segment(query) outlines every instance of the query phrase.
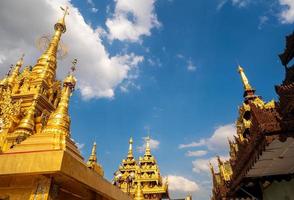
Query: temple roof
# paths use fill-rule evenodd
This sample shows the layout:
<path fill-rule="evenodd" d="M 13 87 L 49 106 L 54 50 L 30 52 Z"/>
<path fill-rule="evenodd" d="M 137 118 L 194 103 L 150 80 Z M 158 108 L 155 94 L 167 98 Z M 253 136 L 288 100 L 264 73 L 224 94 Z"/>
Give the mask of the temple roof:
<path fill-rule="evenodd" d="M 151 153 L 150 140 L 149 136 L 145 138 L 146 145 L 145 143 L 145 151 L 143 156 L 139 158 L 137 162 L 133 156 L 133 150 L 132 146 L 133 142 L 132 138 L 130 138 L 129 143 L 129 149 L 128 153 L 127 158 L 123 160 L 118 170 L 115 174 L 114 180 L 123 192 L 127 192 L 129 191 L 134 197 L 138 199 L 135 195 L 138 194 L 138 189 L 143 191 L 143 195 L 148 195 L 155 194 L 161 197 L 168 197 L 168 191 L 167 180 L 164 184 L 160 174 L 158 165 L 154 157 Z M 142 185 L 142 189 L 137 185 Z M 131 178 L 131 182 L 129 181 Z"/>
<path fill-rule="evenodd" d="M 213 195 L 212 199 L 217 200 L 225 198 L 245 198 L 250 197 L 244 190 L 248 191 L 253 194 L 257 191 L 255 187 L 259 188 L 259 180 L 273 180 L 268 177 L 282 177 L 285 175 L 290 175 L 294 173 L 294 164 L 293 159 L 294 145 L 293 132 L 289 132 L 289 127 L 294 130 L 294 115 L 291 115 L 291 120 L 292 127 L 290 124 L 286 126 L 282 125 L 289 119 L 282 116 L 289 116 L 282 113 L 283 107 L 287 104 L 286 102 L 290 97 L 284 98 L 285 93 L 281 93 L 279 102 L 271 101 L 267 103 L 262 100 L 261 97 L 255 95 L 255 90 L 253 90 L 243 70 L 240 66 L 238 68 L 244 88 L 244 101 L 239 108 L 239 116 L 236 124 L 237 132 L 234 140 L 228 140 L 230 150 L 229 152 L 230 158 L 227 160 L 221 160 L 218 156 L 218 172 L 215 172 L 211 165 L 211 171 L 213 179 Z M 256 185 L 254 180 L 257 180 Z M 261 194 L 256 193 L 257 196 Z M 283 84 L 281 87 L 285 87 Z M 292 87 L 292 93 L 294 90 Z"/>

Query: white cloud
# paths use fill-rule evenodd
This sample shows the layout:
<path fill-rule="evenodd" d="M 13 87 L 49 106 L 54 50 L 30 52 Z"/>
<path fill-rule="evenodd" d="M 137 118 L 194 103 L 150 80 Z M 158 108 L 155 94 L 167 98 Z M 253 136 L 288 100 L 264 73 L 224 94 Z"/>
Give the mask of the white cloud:
<path fill-rule="evenodd" d="M 285 8 L 280 14 L 280 18 L 282 23 L 286 24 L 290 24 L 294 22 L 294 0 L 279 0 L 279 3 L 283 6 L 285 6 Z"/>
<path fill-rule="evenodd" d="M 202 172 L 206 173 L 210 173 L 210 170 L 209 163 L 211 163 L 217 172 L 218 166 L 217 157 L 210 157 L 212 158 L 204 159 L 197 159 L 191 162 L 193 166 L 192 171 L 196 173 L 202 173 Z M 220 156 L 220 159 L 223 160 L 228 160 L 229 158 L 229 156 Z"/>
<path fill-rule="evenodd" d="M 186 152 L 186 156 L 191 157 L 199 157 L 203 156 L 207 154 L 207 151 L 203 150 L 198 150 L 194 151 L 190 151 Z"/>
<path fill-rule="evenodd" d="M 180 144 L 179 146 L 180 150 L 181 148 L 185 148 L 196 147 L 205 146 L 210 150 L 216 152 L 224 152 L 228 150 L 228 138 L 233 139 L 233 137 L 236 133 L 236 129 L 234 124 L 226 124 L 228 125 L 224 125 L 217 127 L 211 137 L 209 138 L 202 139 L 198 141 L 189 143 L 190 144 Z"/>
<path fill-rule="evenodd" d="M 246 7 L 250 2 L 250 0 L 232 0 L 232 4 L 235 6 L 240 7 Z"/>
<path fill-rule="evenodd" d="M 178 148 L 180 149 L 193 147 L 197 147 L 204 146 L 206 143 L 207 142 L 203 139 L 201 139 L 201 140 L 197 142 L 193 142 L 188 144 L 180 144 Z"/>
<path fill-rule="evenodd" d="M 221 10 L 223 6 L 227 3 L 228 0 L 223 0 L 219 1 L 219 2 L 217 6 L 217 10 Z"/>
<path fill-rule="evenodd" d="M 192 167 L 193 172 L 199 173 L 202 172 L 209 172 L 210 168 L 209 170 L 209 161 L 210 163 L 211 159 L 198 159 L 193 161 L 192 160 L 193 169 Z"/>
<path fill-rule="evenodd" d="M 87 0 L 87 3 L 93 7 L 95 6 L 94 2 L 92 1 L 94 0 Z"/>
<path fill-rule="evenodd" d="M 260 31 L 267 22 L 268 22 L 269 18 L 268 16 L 260 16 L 259 18 L 259 22 L 258 29 L 260 29 Z"/>
<path fill-rule="evenodd" d="M 190 58 L 187 62 L 187 70 L 190 71 L 195 71 L 196 69 L 196 67 Z"/>
<path fill-rule="evenodd" d="M 138 69 L 138 64 L 142 62 L 144 58 L 131 53 L 111 56 L 107 51 L 102 43 L 99 29 L 94 29 L 87 24 L 79 11 L 71 4 L 69 0 L 53 1 L 48 0 L 36 1 L 32 0 L 20 1 L 7 1 L 0 1 L 0 44 L 1 48 L 0 52 L 2 65 L 4 69 L 0 71 L 3 74 L 8 69 L 9 65 L 17 60 L 21 53 L 25 53 L 25 64 L 29 64 L 34 65 L 40 53 L 34 47 L 36 39 L 42 35 L 50 33 L 52 34 L 54 30 L 53 27 L 62 14 L 60 9 L 60 5 L 68 5 L 70 9 L 70 15 L 66 18 L 67 32 L 63 35 L 62 39 L 69 49 L 68 57 L 58 62 L 58 76 L 62 77 L 68 72 L 73 57 L 78 59 L 78 65 L 77 73 L 78 83 L 77 87 L 85 99 L 105 97 L 110 98 L 114 97 L 114 92 L 117 87 L 129 78 L 132 73 Z"/>
<path fill-rule="evenodd" d="M 196 66 L 193 62 L 191 58 L 187 59 L 186 59 L 184 55 L 179 53 L 179 54 L 176 55 L 177 58 L 186 62 L 187 68 L 188 71 L 192 72 L 196 70 Z"/>
<path fill-rule="evenodd" d="M 228 153 L 229 147 L 228 142 L 228 138 L 233 140 L 233 137 L 236 133 L 236 129 L 234 124 L 229 124 L 225 125 L 222 125 L 217 127 L 213 133 L 211 137 L 199 140 L 199 141 L 188 143 L 190 144 L 182 144 L 178 147 L 180 148 L 203 147 L 207 147 L 207 152 L 206 150 L 202 150 L 190 151 L 186 152 L 186 156 L 194 157 L 200 157 L 209 154 L 214 154 L 214 155 L 218 154 L 222 160 L 226 160 L 229 159 Z M 191 162 L 193 166 L 192 171 L 198 173 L 208 173 L 210 170 L 209 166 L 209 162 L 210 162 L 214 165 L 213 166 L 217 167 L 217 161 L 216 157 L 213 157 L 209 158 L 197 159 Z"/>
<path fill-rule="evenodd" d="M 151 150 L 155 150 L 159 148 L 159 146 L 160 142 L 157 140 L 150 138 L 150 146 Z M 139 152 L 144 152 L 146 148 L 146 141 L 147 137 L 144 137 L 142 138 L 144 142 L 143 145 L 142 145 L 138 147 L 137 148 Z"/>
<path fill-rule="evenodd" d="M 0 55 L 0 64 L 2 64 L 6 59 L 7 58 L 3 55 Z"/>
<path fill-rule="evenodd" d="M 197 183 L 181 176 L 171 175 L 169 175 L 168 178 L 169 190 L 172 191 L 189 192 L 194 192 L 199 190 L 199 187 Z"/>
<path fill-rule="evenodd" d="M 107 19 L 106 24 L 109 31 L 109 39 L 111 40 L 118 39 L 116 40 L 135 42 L 140 42 L 142 36 L 151 36 L 151 29 L 155 27 L 159 27 L 160 25 L 154 10 L 154 5 L 156 0 L 115 0 L 116 2 L 115 11 L 112 18 Z"/>
<path fill-rule="evenodd" d="M 176 54 L 177 58 L 182 59 L 186 58 L 181 54 L 177 54 L 177 56 Z"/>
<path fill-rule="evenodd" d="M 91 10 L 93 13 L 97 13 L 98 11 L 98 9 L 94 7 L 92 7 Z"/>
<path fill-rule="evenodd" d="M 213 134 L 207 141 L 207 143 L 208 149 L 218 151 L 216 152 L 225 151 L 228 149 L 228 138 L 233 139 L 233 137 L 236 133 L 236 129 L 234 124 L 226 124 L 228 125 L 223 125 L 216 128 Z"/>
<path fill-rule="evenodd" d="M 243 8 L 247 6 L 251 1 L 252 0 L 220 0 L 217 6 L 217 10 L 221 10 L 224 5 L 228 3 L 230 3 L 234 6 L 238 7 L 239 8 Z"/>
<path fill-rule="evenodd" d="M 82 144 L 77 142 L 76 145 L 80 151 L 84 148 L 85 144 L 83 142 Z"/>

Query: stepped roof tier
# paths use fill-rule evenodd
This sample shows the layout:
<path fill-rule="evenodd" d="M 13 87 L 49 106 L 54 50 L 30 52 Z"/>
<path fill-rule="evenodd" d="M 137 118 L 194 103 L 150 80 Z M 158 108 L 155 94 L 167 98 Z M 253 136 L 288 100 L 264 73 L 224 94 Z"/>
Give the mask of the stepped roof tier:
<path fill-rule="evenodd" d="M 121 165 L 118 170 L 115 174 L 114 180 L 117 186 L 123 191 L 129 194 L 136 199 L 157 199 L 168 198 L 168 182 L 163 180 L 162 179 L 156 160 L 151 153 L 150 144 L 150 139 L 148 136 L 146 139 L 146 147 L 145 152 L 143 157 L 139 157 L 138 162 L 134 159 L 132 149 L 133 139 L 132 141 L 132 137 L 129 142 L 130 146 L 127 158 L 123 160 Z"/>
<path fill-rule="evenodd" d="M 212 196 L 212 200 L 249 198 L 252 199 L 261 199 L 266 196 L 270 186 L 276 181 L 291 181 L 278 189 L 287 191 L 287 187 L 293 187 L 294 169 L 294 114 L 293 110 L 294 106 L 294 66 L 288 67 L 287 65 L 293 57 L 294 48 L 293 44 L 287 44 L 287 48 L 284 53 L 280 55 L 282 62 L 285 66 L 286 70 L 286 76 L 284 82 L 280 85 L 276 86 L 276 91 L 279 96 L 279 102 L 272 101 L 265 103 L 259 96 L 255 95 L 255 90 L 251 87 L 242 67 L 238 68 L 244 88 L 244 102 L 239 108 L 239 116 L 236 123 L 237 135 L 233 141 L 229 140 L 230 154 L 229 160 L 224 161 L 218 158 L 218 172 L 211 165 L 211 170 L 213 182 Z M 294 34 L 287 37 L 287 41 L 293 41 Z"/>

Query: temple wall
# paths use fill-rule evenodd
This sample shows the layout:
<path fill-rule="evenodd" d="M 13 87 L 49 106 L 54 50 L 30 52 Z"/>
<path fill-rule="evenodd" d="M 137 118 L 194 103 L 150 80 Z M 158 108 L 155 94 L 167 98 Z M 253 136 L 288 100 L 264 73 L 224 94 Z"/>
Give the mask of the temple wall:
<path fill-rule="evenodd" d="M 264 190 L 264 200 L 294 200 L 294 179 L 290 180 L 292 181 L 284 181 L 278 182 L 276 181 L 272 183 L 269 187 Z"/>
<path fill-rule="evenodd" d="M 34 198 L 34 199 L 38 200 L 40 199 L 47 200 L 51 181 L 51 179 L 43 176 L 25 176 L 3 177 L 4 176 L 0 177 L 0 200 L 29 200 Z"/>

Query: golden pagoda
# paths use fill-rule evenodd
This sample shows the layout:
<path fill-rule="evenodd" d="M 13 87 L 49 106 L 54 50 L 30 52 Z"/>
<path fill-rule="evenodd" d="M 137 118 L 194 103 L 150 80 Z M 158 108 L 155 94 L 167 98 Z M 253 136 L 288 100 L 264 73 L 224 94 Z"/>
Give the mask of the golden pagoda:
<path fill-rule="evenodd" d="M 128 200 L 131 198 L 109 182 L 103 178 L 103 167 L 97 162 L 95 142 L 88 162 L 86 163 L 75 143 L 71 138 L 70 129 L 71 120 L 68 112 L 70 97 L 75 87 L 77 81 L 73 73 L 76 67 L 77 60 L 74 60 L 71 72 L 66 76 L 63 82 L 56 80 L 57 59 L 56 55 L 61 35 L 66 32 L 65 18 L 68 13 L 68 8 L 66 8 L 62 18 L 54 25 L 54 34 L 46 50 L 39 58 L 33 67 L 27 66 L 21 71 L 24 61 L 24 56 L 11 68 L 7 74 L 0 82 L 0 199 L 25 200 L 82 199 L 95 199 Z"/>
<path fill-rule="evenodd" d="M 115 174 L 114 181 L 117 186 L 124 192 L 129 193 L 133 198 L 138 200 L 149 199 L 159 200 L 163 198 L 168 198 L 168 181 L 163 182 L 155 157 L 151 154 L 150 143 L 150 139 L 149 135 L 146 139 L 146 147 L 145 152 L 143 157 L 139 157 L 138 163 L 134 158 L 132 148 L 133 141 L 130 137 L 129 146 L 129 151 L 126 159 L 123 159 L 121 165 L 118 170 Z"/>

